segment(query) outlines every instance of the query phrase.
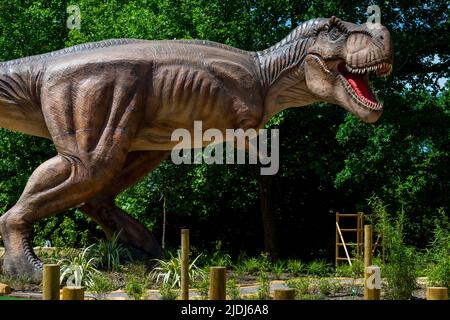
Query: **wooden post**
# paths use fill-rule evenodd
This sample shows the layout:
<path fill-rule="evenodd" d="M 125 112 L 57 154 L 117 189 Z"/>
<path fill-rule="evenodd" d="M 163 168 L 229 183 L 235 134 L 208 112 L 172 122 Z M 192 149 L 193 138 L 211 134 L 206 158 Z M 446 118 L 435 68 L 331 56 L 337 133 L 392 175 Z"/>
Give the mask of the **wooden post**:
<path fill-rule="evenodd" d="M 339 244 L 338 246 L 339 240 L 339 236 L 337 231 L 336 229 L 335 236 L 335 263 L 336 267 L 338 266 L 339 262 Z M 336 212 L 336 225 L 339 225 L 339 212 Z"/>
<path fill-rule="evenodd" d="M 181 232 L 181 300 L 189 300 L 189 229 L 182 229 Z"/>
<path fill-rule="evenodd" d="M 448 300 L 448 288 L 444 287 L 427 287 L 426 294 L 426 299 L 429 300 Z"/>
<path fill-rule="evenodd" d="M 372 248 L 373 230 L 372 225 L 365 225 L 364 228 L 364 267 L 366 268 L 372 265 L 372 259 L 373 257 L 372 252 Z"/>
<path fill-rule="evenodd" d="M 274 300 L 295 300 L 295 296 L 296 294 L 295 289 L 277 289 L 275 290 L 274 291 Z"/>
<path fill-rule="evenodd" d="M 364 295 L 364 299 L 367 300 L 379 300 L 380 298 L 381 286 L 381 272 L 379 267 L 377 266 L 370 266 L 365 268 L 365 276 Z"/>
<path fill-rule="evenodd" d="M 62 300 L 84 300 L 84 291 L 85 291 L 84 287 L 74 286 L 67 286 L 62 288 Z"/>
<path fill-rule="evenodd" d="M 226 268 L 224 267 L 210 267 L 210 283 L 209 292 L 210 300 L 225 300 L 226 298 Z"/>
<path fill-rule="evenodd" d="M 45 264 L 43 270 L 43 300 L 60 300 L 60 266 L 57 264 Z"/>

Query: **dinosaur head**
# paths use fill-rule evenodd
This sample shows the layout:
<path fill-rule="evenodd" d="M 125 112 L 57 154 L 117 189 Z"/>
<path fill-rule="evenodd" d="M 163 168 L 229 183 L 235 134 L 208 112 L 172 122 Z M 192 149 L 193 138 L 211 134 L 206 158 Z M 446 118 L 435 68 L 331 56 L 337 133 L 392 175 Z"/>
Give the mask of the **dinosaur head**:
<path fill-rule="evenodd" d="M 392 72 L 393 56 L 393 46 L 388 29 L 380 24 L 367 23 L 360 25 L 342 21 L 334 16 L 319 25 L 316 31 L 316 38 L 313 44 L 307 49 L 304 63 L 306 84 L 309 90 L 319 100 L 339 105 L 348 111 L 354 114 L 366 122 L 376 122 L 381 115 L 383 108 L 382 104 L 377 99 L 372 91 L 368 81 L 371 72 L 379 76 L 387 76 Z"/>

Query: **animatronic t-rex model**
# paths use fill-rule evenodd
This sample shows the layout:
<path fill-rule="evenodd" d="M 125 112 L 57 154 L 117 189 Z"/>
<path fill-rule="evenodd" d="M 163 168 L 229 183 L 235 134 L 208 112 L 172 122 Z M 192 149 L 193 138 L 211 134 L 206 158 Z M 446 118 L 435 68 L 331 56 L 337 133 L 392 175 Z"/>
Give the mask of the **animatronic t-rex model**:
<path fill-rule="evenodd" d="M 57 155 L 42 164 L 33 172 L 18 202 L 0 218 L 0 229 L 6 250 L 3 265 L 4 272 L 39 277 L 43 266 L 30 246 L 32 225 L 40 220 L 77 206 L 102 226 L 108 236 L 120 229 L 123 243 L 157 257 L 162 252 L 154 238 L 142 225 L 114 205 L 114 196 L 145 176 L 170 154 L 170 150 L 177 142 L 171 141 L 171 133 L 178 128 L 193 130 L 194 120 L 202 120 L 203 129 L 261 129 L 271 116 L 288 107 L 303 106 L 319 101 L 337 104 L 367 122 L 377 121 L 383 110 L 369 88 L 368 73 L 372 71 L 383 77 L 392 71 L 393 47 L 388 30 L 379 24 L 356 25 L 333 18 L 311 20 L 303 23 L 277 44 L 261 52 L 249 52 L 209 41 L 152 41 L 121 39 L 84 44 L 41 55 L 0 63 L 0 127 L 50 139 L 56 145 Z"/>

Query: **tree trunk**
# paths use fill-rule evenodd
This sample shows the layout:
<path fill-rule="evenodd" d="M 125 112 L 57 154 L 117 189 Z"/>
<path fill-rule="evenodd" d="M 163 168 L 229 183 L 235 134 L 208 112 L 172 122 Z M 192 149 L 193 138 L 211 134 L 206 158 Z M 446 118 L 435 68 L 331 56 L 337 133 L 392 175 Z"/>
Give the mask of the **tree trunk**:
<path fill-rule="evenodd" d="M 260 200 L 260 205 L 262 217 L 264 236 L 264 243 L 265 251 L 269 254 L 270 258 L 275 259 L 277 258 L 279 252 L 278 247 L 277 226 L 276 226 L 272 192 L 273 176 L 269 175 L 261 175 L 259 178 Z"/>

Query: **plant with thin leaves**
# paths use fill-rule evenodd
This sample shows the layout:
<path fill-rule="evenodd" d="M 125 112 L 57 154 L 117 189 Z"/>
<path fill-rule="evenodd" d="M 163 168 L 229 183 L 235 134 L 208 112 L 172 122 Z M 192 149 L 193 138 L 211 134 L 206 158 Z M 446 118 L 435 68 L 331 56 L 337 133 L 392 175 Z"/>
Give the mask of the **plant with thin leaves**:
<path fill-rule="evenodd" d="M 95 244 L 94 249 L 95 255 L 98 257 L 99 261 L 98 260 L 99 267 L 106 268 L 107 271 L 118 271 L 119 267 L 124 259 L 131 260 L 131 254 L 119 240 L 120 232 L 112 235 L 111 239 L 103 239 L 99 240 L 97 244 Z"/>
<path fill-rule="evenodd" d="M 425 271 L 428 278 L 428 285 L 431 286 L 445 287 L 450 288 L 450 225 L 449 220 L 442 209 L 440 209 L 440 218 L 435 220 L 434 238 L 425 254 L 429 263 L 429 265 Z"/>
<path fill-rule="evenodd" d="M 304 278 L 298 278 L 294 279 L 290 279 L 284 282 L 288 288 L 296 289 L 296 295 L 298 296 L 302 296 L 308 294 L 309 292 L 310 283 L 308 279 Z"/>
<path fill-rule="evenodd" d="M 129 276 L 126 280 L 126 291 L 127 295 L 135 300 L 141 300 L 145 297 L 146 293 L 146 289 L 148 285 L 147 280 L 147 278 L 141 279 L 140 279 L 135 276 Z"/>
<path fill-rule="evenodd" d="M 180 288 L 181 270 L 181 252 L 179 249 L 175 258 L 172 254 L 168 260 L 154 259 L 156 265 L 150 273 L 150 277 L 155 283 L 160 284 L 167 286 L 168 285 L 172 288 L 176 287 Z M 196 265 L 196 261 L 200 258 L 201 254 L 200 254 L 189 263 L 188 270 L 190 282 L 195 283 L 195 281 L 203 279 L 206 277 L 206 273 L 200 268 Z"/>
<path fill-rule="evenodd" d="M 227 294 L 231 300 L 241 300 L 241 292 L 238 284 L 235 278 L 231 278 L 227 280 L 226 285 L 226 290 Z"/>
<path fill-rule="evenodd" d="M 322 276 L 327 276 L 331 273 L 333 269 L 331 265 L 325 261 L 321 260 L 316 260 L 309 263 L 307 271 L 309 275 L 319 276 L 324 277 Z"/>
<path fill-rule="evenodd" d="M 92 276 L 99 272 L 96 268 L 96 258 L 91 256 L 91 250 L 93 246 L 92 244 L 84 249 L 76 256 L 72 258 L 59 260 L 61 267 L 60 284 L 66 283 L 66 285 L 84 286 L 88 287 L 92 285 Z"/>
<path fill-rule="evenodd" d="M 257 290 L 257 296 L 259 300 L 269 300 L 270 298 L 270 282 L 266 272 L 262 271 L 261 271 L 258 278 L 258 284 L 259 286 Z"/>
<path fill-rule="evenodd" d="M 203 277 L 205 278 L 194 282 L 194 286 L 197 290 L 200 296 L 201 300 L 206 300 L 208 299 L 209 289 L 209 278 L 207 277 Z"/>
<path fill-rule="evenodd" d="M 417 286 L 416 279 L 417 272 L 416 255 L 416 251 L 411 247 L 405 245 L 404 238 L 404 227 L 406 223 L 406 218 L 403 210 L 397 215 L 396 219 L 392 218 L 388 213 L 386 207 L 378 197 L 374 196 L 368 201 L 374 213 L 374 217 L 376 222 L 375 227 L 377 231 L 383 235 L 383 243 L 385 247 L 387 263 L 384 268 L 384 275 L 386 279 L 386 298 L 398 300 L 401 299 L 410 299 Z"/>
<path fill-rule="evenodd" d="M 299 276 L 302 272 L 304 272 L 306 267 L 304 263 L 303 262 L 299 260 L 290 259 L 287 261 L 286 268 L 287 270 L 295 276 Z"/>
<path fill-rule="evenodd" d="M 272 273 L 272 274 L 275 279 L 280 280 L 282 276 L 282 275 L 286 270 L 286 264 L 282 261 L 277 261 L 275 264 L 274 262 L 271 269 Z"/>
<path fill-rule="evenodd" d="M 176 300 L 179 294 L 178 295 L 178 290 L 172 289 L 174 288 L 167 284 L 163 284 L 160 288 L 159 291 L 161 298 L 161 300 Z"/>
<path fill-rule="evenodd" d="M 107 294 L 112 291 L 114 290 L 114 285 L 112 281 L 105 275 L 101 273 L 96 273 L 92 275 L 91 279 L 92 281 L 88 289 L 90 291 L 93 293 L 96 299 L 103 300 L 105 299 Z"/>

